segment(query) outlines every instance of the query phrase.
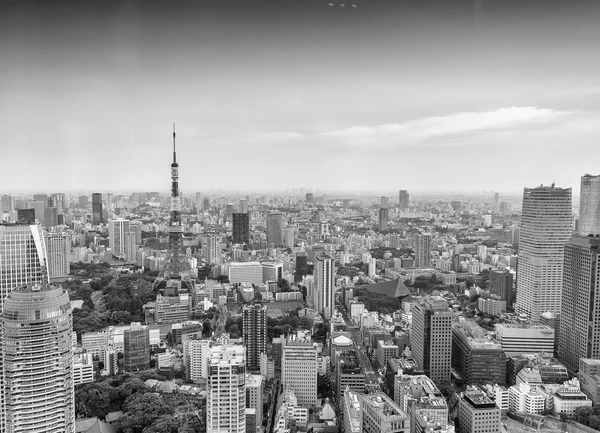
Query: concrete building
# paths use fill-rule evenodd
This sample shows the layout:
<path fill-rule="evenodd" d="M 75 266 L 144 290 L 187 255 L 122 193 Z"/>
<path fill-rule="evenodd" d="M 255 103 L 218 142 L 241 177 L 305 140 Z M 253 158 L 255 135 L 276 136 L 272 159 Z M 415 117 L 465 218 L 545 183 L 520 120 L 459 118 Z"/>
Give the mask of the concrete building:
<path fill-rule="evenodd" d="M 578 233 L 582 236 L 587 236 L 591 234 L 596 235 L 600 235 L 600 175 L 596 176 L 587 174 L 581 177 L 581 182 Z"/>
<path fill-rule="evenodd" d="M 350 350 L 350 351 L 341 353 L 335 366 L 336 382 L 336 391 L 337 389 L 336 401 L 342 402 L 344 398 L 343 392 L 350 390 L 359 393 L 363 393 L 365 389 L 365 377 L 360 364 L 356 351 Z"/>
<path fill-rule="evenodd" d="M 129 220 L 125 219 L 112 219 L 108 221 L 109 241 L 109 246 L 110 246 L 112 255 L 116 257 L 125 257 L 126 251 L 126 242 L 125 237 L 126 233 L 129 233 Z"/>
<path fill-rule="evenodd" d="M 410 420 L 407 414 L 394 403 L 388 396 L 383 393 L 373 393 L 375 394 L 360 395 L 362 415 L 362 431 L 365 433 L 410 433 Z"/>
<path fill-rule="evenodd" d="M 380 365 L 383 366 L 387 365 L 387 361 L 392 358 L 397 358 L 400 354 L 400 350 L 398 346 L 390 339 L 384 340 L 377 340 L 377 358 Z"/>
<path fill-rule="evenodd" d="M 502 385 L 506 385 L 506 358 L 500 343 L 474 321 L 460 319 L 452 324 L 453 333 L 452 366 L 464 381 L 467 384 L 473 385 L 490 383 Z"/>
<path fill-rule="evenodd" d="M 92 225 L 96 225 L 100 224 L 104 222 L 103 211 L 102 193 L 92 193 Z"/>
<path fill-rule="evenodd" d="M 399 371 L 394 378 L 395 382 L 394 389 L 394 401 L 410 418 L 412 427 L 411 431 L 426 431 L 426 428 L 418 430 L 416 426 L 427 427 L 425 424 L 432 423 L 440 426 L 443 430 L 448 424 L 448 407 L 445 399 L 443 395 L 436 386 L 431 379 L 424 375 L 409 375 Z"/>
<path fill-rule="evenodd" d="M 260 355 L 266 352 L 267 335 L 267 307 L 258 304 L 244 305 L 242 312 L 243 326 L 242 333 L 245 349 L 246 347 L 246 364 L 248 371 L 260 371 Z"/>
<path fill-rule="evenodd" d="M 326 319 L 330 319 L 333 315 L 335 307 L 334 303 L 335 297 L 335 261 L 334 257 L 327 253 L 323 252 L 315 256 L 313 276 L 314 276 L 313 304 L 316 310 Z"/>
<path fill-rule="evenodd" d="M 233 213 L 233 243 L 242 244 L 249 244 L 250 240 L 250 230 L 249 215 L 246 211 L 241 213 Z"/>
<path fill-rule="evenodd" d="M 580 383 L 581 389 L 591 400 L 594 406 L 600 405 L 600 359 L 580 359 L 578 376 Z"/>
<path fill-rule="evenodd" d="M 208 360 L 210 349 L 210 340 L 206 339 L 185 338 L 185 336 L 182 340 L 183 346 L 183 358 L 186 369 L 186 377 L 189 381 L 196 382 L 207 378 L 208 374 Z"/>
<path fill-rule="evenodd" d="M 560 389 L 553 394 L 553 415 L 572 417 L 576 409 L 580 407 L 592 407 L 592 400 L 583 392 L 577 389 L 559 388 Z"/>
<path fill-rule="evenodd" d="M 506 312 L 507 308 L 507 302 L 499 299 L 494 296 L 494 297 L 485 298 L 481 297 L 477 300 L 477 307 L 482 313 L 494 316 L 498 316 Z"/>
<path fill-rule="evenodd" d="M 289 336 L 283 348 L 282 361 L 282 382 L 291 388 L 294 392 L 300 406 L 309 407 L 318 405 L 317 394 L 317 374 L 318 368 L 317 364 L 318 348 L 316 343 L 311 342 L 310 335 L 299 332 L 298 334 Z"/>
<path fill-rule="evenodd" d="M 263 413 L 263 403 L 264 381 L 263 376 L 259 375 L 246 374 L 246 407 L 254 410 L 256 415 L 254 429 L 247 432 L 250 433 L 262 425 Z"/>
<path fill-rule="evenodd" d="M 86 353 L 75 356 L 73 360 L 73 382 L 74 386 L 75 386 L 87 383 L 92 383 L 94 380 L 94 376 L 93 355 L 89 353 Z"/>
<path fill-rule="evenodd" d="M 387 230 L 389 215 L 389 210 L 386 206 L 386 208 L 381 207 L 383 208 L 379 209 L 378 216 L 378 224 L 379 230 L 383 231 Z"/>
<path fill-rule="evenodd" d="M 399 207 L 401 211 L 407 211 L 409 207 L 410 196 L 407 190 L 399 190 Z"/>
<path fill-rule="evenodd" d="M 267 215 L 266 222 L 266 226 L 267 246 L 279 246 L 284 244 L 284 239 L 283 235 L 284 231 L 284 225 L 285 223 L 283 214 L 276 213 L 272 213 Z"/>
<path fill-rule="evenodd" d="M 545 410 L 547 397 L 545 393 L 535 385 L 532 385 L 528 383 L 520 383 L 520 384 L 509 387 L 509 409 L 512 411 L 520 412 L 528 414 L 540 414 Z"/>
<path fill-rule="evenodd" d="M 418 301 L 413 306 L 412 317 L 412 326 L 410 334 L 411 351 L 416 361 L 423 369 L 426 375 L 432 379 L 436 384 L 450 384 L 451 372 L 452 346 L 452 313 L 445 298 L 431 296 Z"/>
<path fill-rule="evenodd" d="M 467 386 L 466 391 L 460 396 L 459 403 L 459 424 L 458 433 L 500 433 L 501 411 L 496 405 L 481 388 L 474 386 Z"/>
<path fill-rule="evenodd" d="M 598 273 L 600 262 L 600 237 L 585 237 L 576 235 L 572 237 L 569 243 L 565 246 L 562 297 L 562 305 L 560 317 L 560 325 L 558 352 L 559 359 L 572 371 L 577 371 L 580 358 L 600 358 L 600 277 Z"/>
<path fill-rule="evenodd" d="M 1 319 L 2 336 L 0 349 L 3 354 L 3 380 L 4 394 L 2 399 L 4 403 L 6 417 L 2 431 L 13 433 L 48 432 L 75 432 L 75 410 L 73 369 L 72 310 L 68 293 L 61 286 L 36 283 L 14 288 L 3 301 L 3 309 Z"/>
<path fill-rule="evenodd" d="M 149 328 L 138 323 L 132 323 L 129 329 L 124 330 L 123 334 L 124 348 L 124 370 L 130 372 L 150 369 L 150 351 Z"/>
<path fill-rule="evenodd" d="M 343 414 L 343 432 L 348 433 L 362 433 L 362 422 L 361 403 L 358 393 L 354 392 L 347 388 L 343 394 L 342 408 Z"/>
<path fill-rule="evenodd" d="M 572 233 L 572 200 L 570 188 L 558 188 L 553 185 L 524 189 L 523 204 L 521 223 L 521 232 L 519 244 L 517 278 L 517 296 L 515 310 L 518 314 L 526 314 L 533 323 L 539 323 L 541 314 L 548 311 L 560 314 L 561 306 L 561 295 L 563 280 L 563 266 L 564 246 L 568 243 Z"/>
<path fill-rule="evenodd" d="M 46 247 L 48 258 L 48 276 L 51 280 L 57 278 L 61 278 L 65 277 L 69 274 L 70 268 L 69 258 L 71 241 L 69 235 L 61 232 L 62 233 L 47 233 L 45 236 Z"/>
<path fill-rule="evenodd" d="M 506 356 L 514 356 L 527 353 L 537 353 L 542 352 L 550 354 L 554 353 L 554 330 L 546 325 L 524 325 L 507 323 L 495 324 L 498 339 Z"/>
<path fill-rule="evenodd" d="M 212 346 L 209 353 L 208 366 L 206 416 L 206 426 L 207 432 L 246 433 L 246 389 L 245 350 L 243 346 L 237 345 Z"/>
<path fill-rule="evenodd" d="M 263 265 L 259 262 L 234 262 L 229 264 L 229 280 L 231 284 L 243 283 L 260 284 L 264 282 L 263 273 Z"/>
<path fill-rule="evenodd" d="M 492 269 L 489 274 L 489 290 L 492 295 L 496 295 L 501 300 L 506 301 L 507 306 L 511 306 L 514 302 L 513 275 L 509 270 L 503 269 Z"/>
<path fill-rule="evenodd" d="M 430 233 L 421 233 L 414 236 L 415 259 L 414 264 L 414 268 L 431 268 L 431 245 L 432 237 Z"/>

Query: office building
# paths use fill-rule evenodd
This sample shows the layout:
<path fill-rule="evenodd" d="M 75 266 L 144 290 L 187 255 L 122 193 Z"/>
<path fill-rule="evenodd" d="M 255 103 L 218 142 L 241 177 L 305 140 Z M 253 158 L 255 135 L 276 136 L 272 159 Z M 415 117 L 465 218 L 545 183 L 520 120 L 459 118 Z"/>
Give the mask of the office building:
<path fill-rule="evenodd" d="M 591 400 L 594 406 L 598 406 L 600 403 L 600 359 L 580 359 L 579 364 L 578 378 L 580 382 L 581 389 Z"/>
<path fill-rule="evenodd" d="M 458 418 L 459 420 L 458 433 L 500 433 L 501 424 L 501 410 L 497 407 L 495 402 L 488 397 L 485 391 L 476 386 L 467 386 L 467 390 L 459 397 L 459 414 Z"/>
<path fill-rule="evenodd" d="M 18 209 L 17 212 L 17 222 L 24 224 L 32 225 L 35 224 L 36 217 L 35 214 L 35 209 L 31 208 L 32 209 Z"/>
<path fill-rule="evenodd" d="M 581 190 L 579 213 L 579 218 L 578 233 L 582 236 L 587 236 L 591 234 L 596 235 L 600 235 L 600 175 L 595 176 L 587 174 L 581 177 Z"/>
<path fill-rule="evenodd" d="M 267 307 L 257 304 L 245 305 L 242 311 L 243 327 L 242 332 L 244 343 L 246 350 L 246 366 L 249 371 L 260 371 L 260 357 L 266 350 L 267 339 L 266 330 Z"/>
<path fill-rule="evenodd" d="M 409 206 L 409 193 L 405 190 L 399 190 L 399 206 L 401 211 L 405 211 L 408 210 Z"/>
<path fill-rule="evenodd" d="M 246 433 L 246 388 L 245 351 L 244 347 L 239 345 L 212 346 L 209 352 L 208 369 L 206 411 L 206 428 L 208 432 Z"/>
<path fill-rule="evenodd" d="M 247 429 L 248 433 L 254 432 L 256 428 L 262 426 L 263 410 L 263 403 L 264 381 L 263 376 L 260 375 L 246 374 L 246 408 L 255 410 L 255 423 L 252 430 Z"/>
<path fill-rule="evenodd" d="M 513 275 L 509 270 L 494 269 L 489 271 L 489 290 L 492 295 L 497 295 L 499 299 L 506 301 L 507 305 L 511 306 L 514 302 Z"/>
<path fill-rule="evenodd" d="M 45 237 L 46 247 L 48 262 L 48 276 L 51 280 L 57 278 L 61 278 L 65 277 L 69 274 L 70 268 L 69 258 L 71 241 L 69 235 L 66 233 L 63 232 L 59 233 L 47 233 Z"/>
<path fill-rule="evenodd" d="M 124 369 L 128 372 L 146 370 L 150 368 L 150 347 L 149 328 L 138 323 L 132 323 L 129 329 L 124 330 L 123 334 L 124 350 Z"/>
<path fill-rule="evenodd" d="M 389 214 L 389 209 L 387 208 L 381 208 L 378 213 L 378 224 L 379 230 L 383 231 L 387 230 Z"/>
<path fill-rule="evenodd" d="M 12 212 L 16 209 L 15 206 L 15 202 L 14 198 L 10 195 L 2 195 L 1 199 L 0 200 L 0 209 L 4 212 Z"/>
<path fill-rule="evenodd" d="M 294 248 L 295 244 L 295 236 L 296 230 L 293 228 L 287 228 L 285 231 L 285 246 L 289 248 Z"/>
<path fill-rule="evenodd" d="M 381 340 L 377 340 L 376 347 L 377 358 L 380 365 L 383 366 L 387 365 L 387 361 L 392 358 L 397 358 L 400 354 L 400 349 L 397 344 L 390 339 Z"/>
<path fill-rule="evenodd" d="M 448 425 L 448 407 L 445 398 L 431 379 L 424 375 L 418 375 L 404 374 L 399 370 L 394 376 L 394 401 L 410 418 L 412 427 L 411 431 L 427 431 L 426 428 L 417 429 L 417 424 L 426 427 L 429 422 L 439 426 L 443 429 Z"/>
<path fill-rule="evenodd" d="M 502 385 L 506 385 L 506 358 L 500 343 L 474 321 L 460 319 L 452 324 L 453 332 L 452 361 L 452 366 L 465 383 L 473 385 L 490 383 Z"/>
<path fill-rule="evenodd" d="M 431 234 L 427 233 L 423 233 L 421 234 L 415 234 L 414 239 L 415 256 L 414 267 L 417 268 L 431 268 L 431 244 L 432 238 Z"/>
<path fill-rule="evenodd" d="M 264 270 L 262 264 L 259 262 L 233 262 L 229 264 L 229 269 L 228 274 L 230 283 L 233 284 L 243 283 L 260 284 L 264 282 Z"/>
<path fill-rule="evenodd" d="M 333 316 L 334 311 L 335 289 L 334 283 L 335 281 L 335 259 L 329 253 L 321 252 L 315 256 L 313 274 L 314 279 L 313 300 L 313 304 L 315 308 L 324 318 L 329 319 Z"/>
<path fill-rule="evenodd" d="M 246 211 L 246 213 L 233 213 L 233 243 L 240 244 L 249 244 L 250 238 L 250 222 L 249 215 Z"/>
<path fill-rule="evenodd" d="M 221 240 L 220 236 L 210 236 L 205 239 L 202 247 L 203 255 L 207 263 L 213 265 L 217 265 L 221 264 Z"/>
<path fill-rule="evenodd" d="M 565 247 L 562 298 L 558 352 L 559 358 L 571 371 L 577 371 L 580 358 L 600 358 L 600 237 L 592 237 L 575 235 Z"/>
<path fill-rule="evenodd" d="M 365 390 L 365 376 L 360 364 L 356 350 L 348 350 L 350 351 L 340 353 L 338 360 L 335 364 L 336 386 L 337 390 L 336 401 L 340 402 L 346 397 L 342 394 L 350 390 L 359 393 L 363 393 Z M 347 337 L 341 336 L 337 338 L 345 338 Z"/>
<path fill-rule="evenodd" d="M 197 213 L 201 208 L 202 206 L 202 197 L 201 192 L 196 192 L 194 205 L 195 205 Z"/>
<path fill-rule="evenodd" d="M 572 233 L 572 201 L 570 188 L 558 188 L 553 185 L 534 188 L 525 188 L 523 198 L 523 204 L 521 230 L 519 245 L 519 259 L 517 271 L 517 293 L 515 311 L 519 314 L 526 314 L 533 323 L 539 323 L 541 313 L 549 311 L 560 314 L 561 302 L 561 293 L 563 281 L 563 263 L 564 245 L 568 243 Z"/>
<path fill-rule="evenodd" d="M 381 208 L 389 209 L 390 205 L 390 201 L 388 197 L 382 196 L 381 199 Z"/>
<path fill-rule="evenodd" d="M 126 241 L 125 239 L 126 233 L 130 233 L 129 226 L 130 221 L 126 219 L 112 219 L 108 221 L 109 243 L 111 250 L 112 255 L 116 257 L 125 257 L 126 253 Z"/>
<path fill-rule="evenodd" d="M 266 220 L 266 226 L 267 246 L 279 246 L 284 244 L 284 239 L 283 235 L 284 231 L 284 214 L 272 213 L 274 214 L 268 214 Z"/>
<path fill-rule="evenodd" d="M 306 193 L 305 196 L 305 200 L 307 203 L 311 203 L 314 202 L 314 194 L 312 193 Z"/>
<path fill-rule="evenodd" d="M 34 209 L 35 213 L 35 217 L 38 223 L 42 225 L 45 223 L 45 210 L 46 206 L 44 202 L 40 201 L 29 201 L 27 207 L 31 209 Z"/>
<path fill-rule="evenodd" d="M 446 300 L 442 297 L 430 296 L 416 302 L 413 306 L 413 316 L 410 337 L 411 351 L 418 365 L 422 367 L 425 374 L 437 384 L 446 384 L 450 382 L 451 372 L 452 346 L 452 313 Z"/>
<path fill-rule="evenodd" d="M 51 229 L 57 226 L 58 224 L 58 211 L 57 207 L 52 206 L 54 207 L 45 207 L 44 212 L 44 221 L 43 223 L 46 228 L 47 229 Z"/>
<path fill-rule="evenodd" d="M 545 325 L 533 325 L 506 323 L 495 324 L 495 329 L 497 334 L 497 338 L 501 345 L 503 350 L 507 356 L 514 356 L 527 353 L 542 353 L 554 354 L 554 339 L 555 333 L 553 329 Z"/>
<path fill-rule="evenodd" d="M 68 294 L 61 286 L 44 283 L 19 286 L 13 289 L 3 301 L 1 336 L 1 348 L 3 355 L 3 375 L 4 401 L 6 418 L 2 430 L 10 433 L 53 432 L 75 432 L 75 412 L 73 372 L 73 339 L 72 310 Z"/>
<path fill-rule="evenodd" d="M 100 224 L 104 222 L 103 209 L 102 194 L 98 193 L 92 193 L 92 225 L 96 225 Z"/>
<path fill-rule="evenodd" d="M 343 394 L 343 400 L 341 404 L 341 409 L 343 413 L 343 422 L 342 431 L 345 433 L 362 433 L 362 422 L 361 401 L 359 398 L 359 394 L 348 389 L 347 388 Z"/>
<path fill-rule="evenodd" d="M 248 200 L 246 199 L 241 199 L 240 201 L 240 205 L 239 210 L 240 208 L 240 213 L 248 213 Z"/>
<path fill-rule="evenodd" d="M 318 348 L 317 344 L 312 342 L 309 334 L 298 332 L 289 336 L 283 348 L 282 361 L 282 382 L 291 388 L 294 392 L 298 401 L 298 405 L 306 407 L 310 407 L 318 404 L 317 393 L 317 375 L 318 369 L 317 362 Z"/>
<path fill-rule="evenodd" d="M 126 263 L 136 263 L 137 259 L 137 236 L 135 232 L 130 231 L 125 233 L 123 238 L 124 244 L 124 258 Z"/>
<path fill-rule="evenodd" d="M 411 433 L 410 420 L 407 414 L 392 401 L 388 396 L 383 393 L 376 393 L 365 395 L 358 395 L 361 400 L 362 418 L 362 431 L 365 433 Z"/>

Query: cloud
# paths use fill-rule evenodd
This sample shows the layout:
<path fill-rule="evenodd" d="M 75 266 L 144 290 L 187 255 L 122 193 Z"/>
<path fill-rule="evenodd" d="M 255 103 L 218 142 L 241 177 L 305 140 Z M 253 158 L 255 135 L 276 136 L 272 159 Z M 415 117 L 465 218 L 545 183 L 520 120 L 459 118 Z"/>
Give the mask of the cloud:
<path fill-rule="evenodd" d="M 358 126 L 322 132 L 319 136 L 343 140 L 347 145 L 361 146 L 366 145 L 373 146 L 406 145 L 416 144 L 433 140 L 446 139 L 452 139 L 477 135 L 490 132 L 524 130 L 541 130 L 554 127 L 558 124 L 563 124 L 573 117 L 575 113 L 568 111 L 559 111 L 545 108 L 527 107 L 509 107 L 489 111 L 456 113 L 440 116 L 429 117 L 407 121 L 403 123 L 387 124 L 375 126 Z"/>

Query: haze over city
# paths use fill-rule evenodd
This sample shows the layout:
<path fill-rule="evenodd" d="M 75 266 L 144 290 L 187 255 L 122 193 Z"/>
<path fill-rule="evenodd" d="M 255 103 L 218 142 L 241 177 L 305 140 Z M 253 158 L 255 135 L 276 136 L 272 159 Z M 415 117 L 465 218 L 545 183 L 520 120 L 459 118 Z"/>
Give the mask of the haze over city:
<path fill-rule="evenodd" d="M 576 188 L 583 173 L 597 171 L 600 94 L 597 47 L 600 34 L 598 2 L 518 0 L 460 1 L 355 0 L 356 8 L 318 0 L 227 1 L 114 1 L 4 2 L 0 8 L 0 119 L 2 162 L 0 183 L 15 191 L 55 190 L 140 189 L 166 191 L 164 160 L 169 157 L 171 122 L 177 123 L 184 190 L 270 190 L 303 187 L 325 191 L 392 191 L 400 187 L 414 191 L 502 191 L 519 193 L 523 187 L 549 183 Z"/>

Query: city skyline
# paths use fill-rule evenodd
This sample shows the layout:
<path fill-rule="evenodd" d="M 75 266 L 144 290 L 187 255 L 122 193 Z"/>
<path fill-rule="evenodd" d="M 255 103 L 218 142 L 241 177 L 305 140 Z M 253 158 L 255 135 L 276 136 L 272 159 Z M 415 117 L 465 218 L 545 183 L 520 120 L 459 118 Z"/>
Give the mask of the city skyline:
<path fill-rule="evenodd" d="M 26 191 L 37 190 L 42 181 L 38 175 L 21 176 L 24 165 L 34 174 L 52 167 L 60 176 L 44 176 L 44 187 L 56 190 L 110 190 L 128 186 L 150 190 L 168 190 L 163 161 L 171 150 L 167 138 L 173 121 L 177 123 L 180 156 L 190 167 L 179 179 L 189 190 L 240 189 L 240 176 L 245 190 L 304 187 L 323 190 L 378 191 L 391 184 L 410 191 L 517 191 L 543 183 L 576 188 L 583 173 L 594 172 L 600 149 L 595 143 L 598 132 L 597 111 L 600 107 L 600 86 L 595 73 L 599 62 L 592 53 L 599 36 L 600 5 L 590 1 L 507 1 L 491 0 L 355 1 L 356 9 L 314 0 L 191 2 L 187 1 L 104 3 L 63 1 L 50 5 L 32 2 L 25 6 L 4 4 L 0 20 L 0 47 L 6 60 L 0 67 L 0 126 L 3 131 L 2 154 L 15 163 L 3 166 L 0 183 Z M 586 158 L 557 158 L 561 149 Z"/>

